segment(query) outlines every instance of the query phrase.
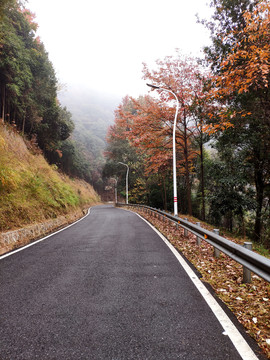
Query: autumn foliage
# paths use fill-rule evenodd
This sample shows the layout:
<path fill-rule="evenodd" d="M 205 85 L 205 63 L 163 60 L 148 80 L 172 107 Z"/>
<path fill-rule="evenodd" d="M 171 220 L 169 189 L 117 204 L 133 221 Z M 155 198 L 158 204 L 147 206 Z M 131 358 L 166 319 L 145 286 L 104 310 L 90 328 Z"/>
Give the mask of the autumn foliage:
<path fill-rule="evenodd" d="M 265 0 L 255 2 L 238 0 L 233 3 L 227 0 L 215 0 L 211 5 L 216 8 L 213 22 L 208 26 L 212 33 L 213 46 L 206 51 L 206 62 L 200 62 L 177 51 L 175 55 L 158 60 L 152 69 L 143 63 L 143 78 L 145 82 L 155 86 L 148 95 L 137 99 L 126 97 L 115 112 L 115 123 L 109 131 L 108 137 L 109 147 L 115 151 L 113 156 L 106 152 L 111 159 L 127 162 L 135 169 L 133 184 L 137 181 L 135 173 L 140 173 L 140 184 L 145 186 L 145 200 L 151 202 L 151 191 L 156 193 L 155 183 L 159 188 L 162 195 L 164 209 L 166 207 L 166 192 L 172 193 L 172 147 L 173 125 L 176 107 L 176 97 L 179 104 L 176 129 L 176 145 L 177 179 L 180 190 L 179 203 L 181 211 L 190 214 L 196 212 L 201 219 L 209 218 L 218 226 L 222 224 L 231 231 L 235 226 L 246 235 L 246 231 L 257 241 L 261 241 L 263 235 L 268 243 L 270 237 L 268 229 L 270 209 L 269 205 L 270 161 L 270 131 L 269 127 L 270 111 L 269 75 L 270 67 L 269 32 L 269 2 Z M 210 140 L 216 152 L 215 156 L 206 150 L 205 144 Z M 119 145 L 121 141 L 126 143 L 125 151 L 121 153 Z M 134 164 L 134 156 L 129 153 L 135 150 L 139 157 Z M 115 138 L 119 140 L 117 152 Z M 207 67 L 203 66 L 207 61 Z"/>
<path fill-rule="evenodd" d="M 157 60 L 157 69 L 152 71 L 144 64 L 144 78 L 149 81 L 173 92 L 177 97 L 179 104 L 179 109 L 176 126 L 177 174 L 185 178 L 187 192 L 188 212 L 192 214 L 191 191 L 191 175 L 194 170 L 194 160 L 197 154 L 194 144 L 194 140 L 206 119 L 201 114 L 206 114 L 207 98 L 204 91 L 205 78 L 201 73 L 200 68 L 193 58 L 185 57 L 178 52 L 175 57 L 167 57 L 163 60 Z M 174 96 L 170 92 L 158 89 L 155 97 L 147 96 L 136 99 L 126 97 L 115 113 L 115 125 L 110 129 L 108 140 L 113 137 L 121 137 L 128 140 L 133 147 L 144 156 L 146 174 L 172 174 L 172 140 L 174 119 L 176 109 Z"/>
<path fill-rule="evenodd" d="M 243 29 L 233 31 L 229 36 L 234 39 L 231 51 L 221 64 L 221 73 L 217 80 L 218 94 L 219 96 L 232 94 L 236 92 L 240 93 L 247 92 L 252 88 L 259 89 L 268 88 L 269 84 L 270 58 L 270 3 L 264 0 L 258 3 L 253 11 L 246 11 L 243 15 L 245 21 L 245 25 Z"/>

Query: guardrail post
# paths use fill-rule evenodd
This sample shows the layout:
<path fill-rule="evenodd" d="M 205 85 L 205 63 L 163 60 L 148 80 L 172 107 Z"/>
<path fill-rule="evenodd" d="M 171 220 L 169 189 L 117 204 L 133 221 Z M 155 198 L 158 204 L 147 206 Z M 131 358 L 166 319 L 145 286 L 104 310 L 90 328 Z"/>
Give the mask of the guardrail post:
<path fill-rule="evenodd" d="M 214 247 L 214 256 L 215 258 L 219 258 L 220 254 L 220 250 L 218 250 L 218 249 Z M 218 235 L 219 235 L 219 229 L 213 229 L 213 232 Z"/>
<path fill-rule="evenodd" d="M 184 228 L 184 236 L 187 237 L 188 235 L 188 230 Z M 185 218 L 183 219 L 187 221 L 189 219 Z"/>
<path fill-rule="evenodd" d="M 243 265 L 243 283 L 251 283 L 251 271 L 245 267 Z M 243 246 L 245 248 L 249 250 L 252 250 L 252 243 L 250 242 L 245 242 Z"/>
<path fill-rule="evenodd" d="M 200 246 L 201 246 L 201 238 L 197 236 L 196 239 L 197 245 Z M 199 228 L 201 226 L 200 223 L 201 222 L 196 222 L 196 224 Z"/>

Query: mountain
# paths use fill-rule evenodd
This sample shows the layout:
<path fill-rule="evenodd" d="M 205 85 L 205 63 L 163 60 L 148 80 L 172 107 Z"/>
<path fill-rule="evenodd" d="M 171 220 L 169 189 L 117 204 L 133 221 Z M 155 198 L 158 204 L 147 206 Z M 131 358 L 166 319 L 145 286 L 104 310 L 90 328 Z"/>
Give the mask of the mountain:
<path fill-rule="evenodd" d="M 91 164 L 92 178 L 93 184 L 97 190 L 102 181 L 101 176 L 102 169 L 104 162 L 104 157 L 103 153 L 106 146 L 106 136 L 108 128 L 114 121 L 114 111 L 122 100 L 119 97 L 105 93 L 101 93 L 85 87 L 77 85 L 70 85 L 63 90 L 57 95 L 63 107 L 64 106 L 68 108 L 66 109 L 71 112 L 75 127 L 72 137 L 78 149 Z"/>

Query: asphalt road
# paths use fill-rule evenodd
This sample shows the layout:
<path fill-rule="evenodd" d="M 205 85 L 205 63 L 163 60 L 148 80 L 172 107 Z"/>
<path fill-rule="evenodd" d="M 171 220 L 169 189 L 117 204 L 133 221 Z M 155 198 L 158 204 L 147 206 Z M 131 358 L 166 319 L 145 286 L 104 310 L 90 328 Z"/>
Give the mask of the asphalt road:
<path fill-rule="evenodd" d="M 94 359 L 125 360 L 132 359 L 145 360 L 149 359 L 222 360 L 237 360 L 242 359 L 221 325 L 174 255 L 160 237 L 143 220 L 133 213 L 110 206 L 99 206 L 91 209 L 90 215 L 71 227 L 45 240 L 1 260 L 0 267 L 0 360 L 55 359 L 59 360 Z"/>

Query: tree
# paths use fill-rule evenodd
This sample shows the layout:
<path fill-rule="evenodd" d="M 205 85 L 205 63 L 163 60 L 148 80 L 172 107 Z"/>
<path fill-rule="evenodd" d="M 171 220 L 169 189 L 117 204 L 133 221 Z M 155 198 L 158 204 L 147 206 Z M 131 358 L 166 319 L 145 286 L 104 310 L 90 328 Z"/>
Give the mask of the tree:
<path fill-rule="evenodd" d="M 215 8 L 211 21 L 202 20 L 198 20 L 202 23 L 210 30 L 211 34 L 212 44 L 204 48 L 204 50 L 206 57 L 207 65 L 210 64 L 212 71 L 217 75 L 220 71 L 220 64 L 230 51 L 235 40 L 234 37 L 233 32 L 242 29 L 245 23 L 243 15 L 246 10 L 252 10 L 254 4 L 258 3 L 258 0 L 211 0 L 211 7 Z"/>
<path fill-rule="evenodd" d="M 13 122 L 23 133 L 32 134 L 37 134 L 39 145 L 46 151 L 48 151 L 49 144 L 56 144 L 56 142 L 65 140 L 70 134 L 74 127 L 70 114 L 67 113 L 66 109 L 62 109 L 57 100 L 57 82 L 54 70 L 43 45 L 36 36 L 37 25 L 34 20 L 34 15 L 23 7 L 17 2 L 5 2 L 4 10 L 5 14 L 4 19 L 0 26 L 2 34 L 0 48 L 1 53 L 0 62 L 0 98 L 1 116 L 4 121 Z"/>
<path fill-rule="evenodd" d="M 232 38 L 231 43 L 232 47 L 230 53 L 221 61 L 219 73 L 223 75 L 217 77 L 217 84 L 219 92 L 219 96 L 228 96 L 236 92 L 240 94 L 256 90 L 264 90 L 269 87 L 270 57 L 270 51 L 269 47 L 270 39 L 270 4 L 264 0 L 258 3 L 253 9 L 253 11 L 244 11 L 243 16 L 245 23 L 243 28 L 235 30 L 226 36 Z"/>
<path fill-rule="evenodd" d="M 207 56 L 216 75 L 214 84 L 215 88 L 213 92 L 216 100 L 220 102 L 225 110 L 222 115 L 230 116 L 228 120 L 235 128 L 235 133 L 238 129 L 238 136 L 233 138 L 235 146 L 245 154 L 245 165 L 251 168 L 250 184 L 254 185 L 256 190 L 256 204 L 254 230 L 253 238 L 259 242 L 262 234 L 262 212 L 266 203 L 265 190 L 269 186 L 270 140 L 269 136 L 270 132 L 269 114 L 270 110 L 269 81 L 270 58 L 269 53 L 269 4 L 265 1 L 250 1 L 238 0 L 234 3 L 227 0 L 213 1 L 216 7 L 215 18 L 217 25 L 212 24 L 213 38 L 213 47 L 206 50 Z M 232 139 L 229 139 L 229 144 L 232 145 Z M 215 36 L 213 30 L 217 31 Z"/>
<path fill-rule="evenodd" d="M 7 10 L 13 6 L 15 6 L 16 2 L 15 0 L 0 0 L 0 21 L 3 21 L 4 17 L 5 18 Z"/>
<path fill-rule="evenodd" d="M 10 123 L 24 135 L 37 140 L 39 146 L 49 162 L 58 164 L 62 170 L 66 170 L 70 175 L 81 177 L 90 182 L 93 177 L 89 174 L 90 168 L 84 156 L 79 154 L 78 150 L 71 141 L 65 143 L 75 128 L 69 112 L 61 106 L 57 98 L 57 81 L 54 69 L 44 46 L 36 35 L 37 25 L 33 14 L 23 6 L 23 2 L 12 0 L 0 0 L 0 7 L 0 115 L 2 121 Z"/>
<path fill-rule="evenodd" d="M 144 69 L 144 78 L 176 93 L 180 103 L 180 108 L 176 134 L 177 152 L 177 163 L 178 181 L 185 179 L 180 205 L 181 211 L 192 213 L 191 188 L 198 145 L 194 139 L 198 139 L 201 164 L 203 170 L 203 144 L 207 140 L 203 133 L 203 127 L 213 106 L 209 102 L 205 78 L 201 73 L 199 65 L 192 59 L 183 57 L 178 53 L 176 57 L 167 57 L 162 61 L 157 61 L 158 70 L 150 71 L 145 64 Z M 158 181 L 163 190 L 164 207 L 167 208 L 167 189 L 169 185 L 168 178 L 172 176 L 172 140 L 175 111 L 174 97 L 168 92 L 160 91 L 160 100 L 147 96 L 136 99 L 126 97 L 122 105 L 116 110 L 115 128 L 111 128 L 110 137 L 127 143 L 132 147 L 136 148 L 138 153 L 143 153 L 144 166 L 147 176 L 157 175 Z M 201 171 L 202 205 L 202 216 L 205 217 L 205 211 L 203 171 Z"/>
<path fill-rule="evenodd" d="M 119 172 L 118 161 L 128 163 L 131 169 L 130 174 L 130 201 L 148 203 L 149 205 L 167 208 L 167 186 L 166 175 L 168 172 L 168 153 L 166 153 L 166 149 L 157 145 L 158 140 L 162 144 L 165 136 L 161 137 L 156 131 L 165 131 L 159 116 L 155 116 L 155 110 L 160 114 L 161 109 L 155 103 L 155 101 L 149 97 L 141 97 L 137 100 L 126 97 L 115 112 L 115 124 L 110 127 L 108 134 L 108 145 L 106 155 L 108 159 L 104 169 L 104 175 L 112 176 Z M 160 125 L 154 126 L 157 119 Z M 171 130 L 164 128 L 167 132 Z"/>
<path fill-rule="evenodd" d="M 160 87 L 173 91 L 177 96 L 180 106 L 177 124 L 177 131 L 176 142 L 178 150 L 178 158 L 183 159 L 183 163 L 188 205 L 188 212 L 191 216 L 192 212 L 191 189 L 192 174 L 194 170 L 194 159 L 196 155 L 195 149 L 193 148 L 194 126 L 194 121 L 192 111 L 192 106 L 194 110 L 195 99 L 201 96 L 203 85 L 202 78 L 198 75 L 201 73 L 201 69 L 198 64 L 194 59 L 182 56 L 178 51 L 175 57 L 169 56 L 162 60 L 157 60 L 157 70 L 150 71 L 146 65 L 144 65 L 144 79 L 149 80 Z M 174 99 L 169 93 L 158 89 L 160 95 L 161 101 L 169 103 Z"/>
<path fill-rule="evenodd" d="M 167 210 L 167 192 L 166 179 L 168 175 L 171 176 L 172 162 L 172 129 L 173 125 L 172 120 L 174 117 L 172 114 L 173 109 L 155 100 L 149 96 L 145 96 L 136 100 L 132 98 L 129 99 L 130 103 L 130 109 L 126 108 L 120 109 L 117 120 L 125 130 L 123 133 L 130 143 L 142 157 L 144 162 L 144 167 L 146 176 L 154 176 L 158 181 L 158 186 L 161 190 L 163 201 L 163 207 Z"/>
<path fill-rule="evenodd" d="M 26 115 L 26 111 L 31 97 L 33 81 L 33 75 L 31 67 L 32 57 L 32 49 L 36 47 L 35 32 L 37 28 L 37 24 L 33 20 L 33 15 L 15 3 L 6 9 L 4 18 L 0 25 L 1 37 L 0 36 L 1 48 L 0 67 L 1 71 L 0 82 L 1 102 L 1 115 L 3 120 L 15 122 L 19 127 L 24 127 L 24 122 Z"/>
<path fill-rule="evenodd" d="M 133 107 L 131 102 L 128 97 L 125 97 L 115 112 L 115 123 L 108 129 L 107 140 L 108 145 L 105 154 L 107 160 L 103 170 L 103 176 L 106 180 L 111 177 L 119 176 L 118 186 L 125 192 L 125 184 L 126 168 L 118 163 L 122 162 L 128 165 L 130 169 L 129 174 L 129 192 L 131 192 L 130 202 L 135 199 L 140 199 L 135 192 L 135 187 L 138 187 L 140 182 L 140 188 L 143 183 L 144 173 L 143 169 L 144 165 L 142 154 L 132 147 L 126 135 L 127 128 L 126 121 L 126 116 L 133 114 L 135 110 Z"/>
<path fill-rule="evenodd" d="M 58 165 L 61 170 L 70 176 L 83 179 L 89 183 L 92 183 L 92 174 L 93 170 L 91 167 L 91 163 L 86 159 L 84 155 L 77 147 L 75 142 L 71 139 L 66 139 L 68 140 L 62 142 L 60 148 L 58 152 L 58 159 L 55 159 L 56 164 Z"/>
<path fill-rule="evenodd" d="M 234 138 L 237 138 L 242 135 L 233 127 L 223 133 L 213 145 L 218 152 L 208 160 L 208 168 L 209 174 L 207 177 L 209 216 L 210 221 L 216 225 L 225 227 L 230 231 L 236 230 L 241 232 L 244 236 L 246 232 L 246 225 L 245 216 L 255 209 L 254 193 L 253 189 L 249 186 L 249 175 L 250 169 L 245 162 L 245 153 L 239 150 L 236 142 L 234 142 Z"/>
<path fill-rule="evenodd" d="M 52 163 L 56 163 L 58 159 L 59 155 L 58 151 L 61 147 L 61 143 L 69 137 L 74 129 L 74 124 L 71 118 L 71 113 L 68 112 L 66 108 L 62 108 L 57 105 L 52 103 L 49 108 L 45 110 L 43 114 L 43 118 L 37 129 L 37 138 L 39 146 L 43 149 L 46 156 L 48 160 Z"/>

